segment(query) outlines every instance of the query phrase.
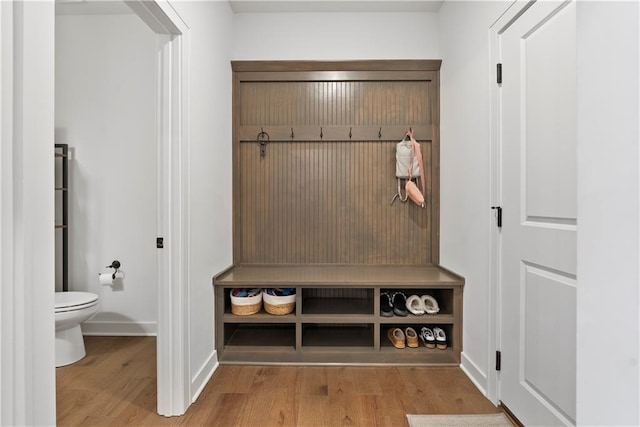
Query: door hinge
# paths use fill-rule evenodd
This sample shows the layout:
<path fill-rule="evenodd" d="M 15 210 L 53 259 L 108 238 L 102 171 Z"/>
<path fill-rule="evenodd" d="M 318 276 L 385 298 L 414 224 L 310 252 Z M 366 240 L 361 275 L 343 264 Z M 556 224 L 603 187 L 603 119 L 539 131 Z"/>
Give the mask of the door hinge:
<path fill-rule="evenodd" d="M 496 365 L 495 367 L 496 371 L 500 371 L 501 369 L 501 351 L 496 351 Z"/>
<path fill-rule="evenodd" d="M 156 247 L 160 249 L 161 248 L 163 248 L 163 237 L 157 237 L 156 240 Z"/>
<path fill-rule="evenodd" d="M 501 63 L 497 63 L 496 69 L 497 73 L 497 84 L 501 84 L 502 82 L 502 65 Z"/>
<path fill-rule="evenodd" d="M 497 225 L 500 229 L 502 226 L 502 207 L 498 206 L 492 206 L 491 209 L 497 211 Z"/>

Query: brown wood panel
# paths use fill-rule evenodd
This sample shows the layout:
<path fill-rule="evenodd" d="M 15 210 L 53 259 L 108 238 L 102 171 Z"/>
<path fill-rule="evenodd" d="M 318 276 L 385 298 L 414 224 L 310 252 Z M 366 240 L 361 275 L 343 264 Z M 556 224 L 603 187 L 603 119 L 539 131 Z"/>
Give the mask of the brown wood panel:
<path fill-rule="evenodd" d="M 440 70 L 441 64 L 441 60 L 349 60 L 345 61 L 231 61 L 233 71 L 240 72 L 274 72 L 278 73 L 296 71 L 365 71 L 369 72 L 374 71 L 436 71 Z"/>
<path fill-rule="evenodd" d="M 348 61 L 335 63 L 259 61 L 247 63 L 234 61 L 234 263 L 320 263 L 429 265 L 438 262 L 439 190 L 438 73 L 440 61 Z M 415 128 L 417 138 L 421 142 L 427 180 L 427 209 L 423 210 L 409 203 L 388 205 L 396 191 L 395 168 L 395 146 L 409 127 Z M 270 134 L 265 157 L 261 157 L 256 138 L 262 130 Z"/>
<path fill-rule="evenodd" d="M 390 206 L 390 201 L 397 188 L 395 177 L 395 143 L 288 143 L 268 144 L 266 157 L 262 158 L 256 143 L 241 143 L 240 155 L 243 171 L 240 175 L 240 214 L 239 223 L 242 244 L 240 263 L 332 263 L 417 265 L 428 263 L 430 259 L 430 209 L 422 209 L 411 203 L 396 202 Z M 425 164 L 430 161 L 430 144 L 422 144 Z M 427 201 L 431 198 L 431 187 L 427 180 Z"/>
<path fill-rule="evenodd" d="M 325 126 L 333 125 L 354 126 L 368 125 L 385 126 L 413 126 L 428 125 L 432 123 L 433 113 L 429 98 L 433 84 L 431 80 L 401 81 L 337 81 L 293 82 L 289 81 L 243 82 L 240 86 L 240 125 L 297 127 L 306 125 Z M 403 135 L 399 134 L 396 138 L 401 139 Z"/>

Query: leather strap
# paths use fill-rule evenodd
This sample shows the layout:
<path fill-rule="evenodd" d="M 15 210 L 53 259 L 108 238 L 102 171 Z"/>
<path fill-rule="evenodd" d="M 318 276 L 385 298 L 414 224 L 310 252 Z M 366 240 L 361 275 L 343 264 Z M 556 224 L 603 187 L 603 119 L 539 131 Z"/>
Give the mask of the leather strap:
<path fill-rule="evenodd" d="M 423 162 L 420 146 L 418 142 L 414 138 L 411 128 L 407 133 L 410 138 L 412 146 L 411 155 L 411 159 L 408 173 L 410 181 L 412 178 L 412 173 L 413 157 L 417 156 L 419 166 L 421 186 L 422 191 L 426 200 L 426 193 L 425 180 Z"/>

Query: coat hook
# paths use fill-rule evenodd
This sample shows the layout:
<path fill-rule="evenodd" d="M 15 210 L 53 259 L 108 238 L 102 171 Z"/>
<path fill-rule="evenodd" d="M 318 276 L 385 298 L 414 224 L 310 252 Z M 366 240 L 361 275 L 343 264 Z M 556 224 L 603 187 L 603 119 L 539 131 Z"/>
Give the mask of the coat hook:
<path fill-rule="evenodd" d="M 295 135 L 294 134 L 293 128 L 291 128 L 291 136 L 290 134 L 291 139 L 294 139 Z"/>
<path fill-rule="evenodd" d="M 270 138 L 268 134 L 269 133 L 264 132 L 263 128 L 261 126 L 261 132 L 258 134 L 257 139 L 258 144 L 260 148 L 260 158 L 264 158 L 266 154 L 266 146 L 269 142 Z"/>
<path fill-rule="evenodd" d="M 381 127 L 380 127 L 378 135 L 379 139 L 382 138 L 381 129 Z"/>
<path fill-rule="evenodd" d="M 350 140 L 352 137 L 352 127 L 350 127 L 349 136 Z"/>
<path fill-rule="evenodd" d="M 320 138 L 322 139 L 323 138 L 323 134 L 322 127 L 320 129 Z"/>

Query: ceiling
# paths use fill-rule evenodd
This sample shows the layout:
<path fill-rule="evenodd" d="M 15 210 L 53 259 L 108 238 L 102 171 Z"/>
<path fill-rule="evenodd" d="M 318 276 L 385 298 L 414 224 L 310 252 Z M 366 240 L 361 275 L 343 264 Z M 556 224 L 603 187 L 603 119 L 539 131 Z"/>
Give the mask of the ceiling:
<path fill-rule="evenodd" d="M 228 1 L 234 13 L 316 13 L 341 12 L 437 12 L 445 0 L 204 0 L 208 1 Z M 105 0 L 56 0 L 56 14 L 62 15 L 107 14 L 128 14 L 133 13 L 129 7 L 123 1 Z"/>
<path fill-rule="evenodd" d="M 437 12 L 440 8 L 444 0 L 229 0 L 232 10 L 237 13 L 275 13 L 302 12 L 306 13 L 325 12 Z"/>

